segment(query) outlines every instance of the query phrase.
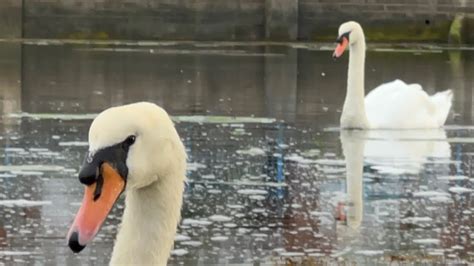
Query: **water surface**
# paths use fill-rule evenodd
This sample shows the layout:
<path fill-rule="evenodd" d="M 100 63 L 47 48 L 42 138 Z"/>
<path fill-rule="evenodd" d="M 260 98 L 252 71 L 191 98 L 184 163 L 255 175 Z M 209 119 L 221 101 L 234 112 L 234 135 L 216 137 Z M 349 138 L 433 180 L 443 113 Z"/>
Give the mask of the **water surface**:
<path fill-rule="evenodd" d="M 454 105 L 445 130 L 340 132 L 337 128 L 345 93 L 347 57 L 334 62 L 329 50 L 311 46 L 264 46 L 201 44 L 100 45 L 29 43 L 0 43 L 0 146 L 2 163 L 0 167 L 0 264 L 11 263 L 73 265 L 84 263 L 101 265 L 108 262 L 123 207 L 121 200 L 96 238 L 81 254 L 75 255 L 66 247 L 65 235 L 81 200 L 83 188 L 77 180 L 77 172 L 87 147 L 87 133 L 92 117 L 109 106 L 145 100 L 160 104 L 172 114 L 189 156 L 188 179 L 184 205 L 171 265 L 202 265 L 240 263 L 251 265 L 294 262 L 305 262 L 317 264 L 341 261 L 365 264 L 398 262 L 417 263 L 466 263 L 474 260 L 473 233 L 474 216 L 473 181 L 471 170 L 474 139 L 472 90 L 474 83 L 474 52 L 454 50 L 372 49 L 367 56 L 366 88 L 398 78 L 419 83 L 430 93 L 450 88 L 454 90 Z"/>

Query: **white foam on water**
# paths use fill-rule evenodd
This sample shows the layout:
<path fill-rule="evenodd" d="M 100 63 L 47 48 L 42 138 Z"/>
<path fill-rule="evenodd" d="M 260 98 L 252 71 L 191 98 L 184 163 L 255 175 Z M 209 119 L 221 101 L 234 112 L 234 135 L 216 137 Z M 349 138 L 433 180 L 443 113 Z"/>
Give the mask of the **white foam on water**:
<path fill-rule="evenodd" d="M 35 201 L 23 199 L 15 199 L 13 200 L 0 200 L 0 206 L 19 207 L 28 207 L 39 206 L 50 205 L 51 203 L 51 201 Z"/>
<path fill-rule="evenodd" d="M 383 174 L 396 175 L 400 175 L 410 173 L 414 174 L 418 172 L 418 170 L 416 169 L 412 169 L 408 167 L 400 165 L 398 166 L 392 166 L 378 165 L 374 165 L 370 167 L 372 168 L 371 169 L 377 170 L 379 173 Z"/>
<path fill-rule="evenodd" d="M 43 172 L 35 171 L 11 171 L 11 173 L 16 175 L 17 176 L 41 176 L 45 174 Z"/>
<path fill-rule="evenodd" d="M 4 172 L 8 171 L 12 172 L 13 171 L 29 171 L 48 172 L 56 172 L 64 170 L 65 168 L 64 166 L 54 165 L 0 165 L 0 172 Z"/>
<path fill-rule="evenodd" d="M 68 141 L 64 142 L 59 142 L 58 145 L 61 146 L 80 146 L 80 147 L 84 146 L 88 146 L 88 142 L 84 141 Z"/>
<path fill-rule="evenodd" d="M 319 159 L 315 162 L 321 165 L 336 166 L 345 166 L 346 164 L 347 163 L 343 160 L 333 159 Z"/>
<path fill-rule="evenodd" d="M 211 180 L 216 179 L 216 176 L 213 174 L 209 174 L 207 175 L 202 175 L 201 178 L 204 179 L 209 179 L 207 180 L 213 179 Z"/>
<path fill-rule="evenodd" d="M 459 194 L 466 193 L 470 193 L 474 191 L 473 189 L 463 187 L 455 186 L 457 187 L 453 187 L 449 188 L 449 190 L 450 192 Z"/>
<path fill-rule="evenodd" d="M 308 256 L 311 257 L 323 257 L 327 255 L 323 253 L 314 252 L 316 253 L 309 253 Z"/>
<path fill-rule="evenodd" d="M 242 117 L 222 116 L 196 116 L 175 116 L 171 119 L 176 122 L 180 122 L 201 123 L 225 123 L 229 124 L 244 123 L 261 123 L 265 124 L 272 123 L 276 122 L 276 119 L 272 118 L 250 117 Z"/>
<path fill-rule="evenodd" d="M 181 245 L 190 246 L 197 247 L 202 245 L 202 242 L 198 241 L 184 241 L 180 243 Z"/>
<path fill-rule="evenodd" d="M 255 147 L 251 147 L 251 148 L 244 150 L 237 150 L 236 153 L 245 155 L 256 156 L 264 156 L 266 154 L 264 150 L 260 148 Z"/>
<path fill-rule="evenodd" d="M 249 195 L 265 195 L 269 193 L 265 190 L 257 189 L 241 189 L 237 191 L 238 194 Z"/>
<path fill-rule="evenodd" d="M 313 216 L 332 216 L 332 214 L 328 212 L 315 211 L 312 211 L 309 213 Z"/>
<path fill-rule="evenodd" d="M 176 242 L 185 241 L 191 240 L 192 239 L 188 236 L 179 234 L 176 234 L 175 237 L 175 239 L 174 239 Z"/>
<path fill-rule="evenodd" d="M 360 255 L 367 256 L 371 256 L 382 255 L 384 252 L 381 250 L 358 250 L 360 251 L 355 251 L 355 254 Z"/>
<path fill-rule="evenodd" d="M 29 148 L 28 150 L 31 152 L 48 152 L 51 151 L 47 148 Z"/>
<path fill-rule="evenodd" d="M 228 208 L 235 209 L 241 209 L 245 207 L 244 205 L 236 204 L 228 204 L 226 205 Z"/>
<path fill-rule="evenodd" d="M 186 249 L 175 249 L 171 251 L 171 255 L 177 256 L 181 256 L 185 255 L 189 253 Z"/>
<path fill-rule="evenodd" d="M 428 217 L 408 217 L 400 220 L 401 223 L 408 224 L 412 224 L 423 223 L 432 222 L 433 220 L 432 218 Z"/>
<path fill-rule="evenodd" d="M 255 233 L 251 234 L 252 237 L 257 238 L 267 238 L 268 236 L 267 234 L 259 233 Z"/>
<path fill-rule="evenodd" d="M 224 223 L 223 226 L 229 228 L 233 228 L 237 227 L 237 224 L 233 223 Z"/>
<path fill-rule="evenodd" d="M 433 244 L 431 245 L 436 245 L 440 243 L 440 240 L 438 239 L 433 239 L 427 238 L 425 239 L 415 239 L 414 238 L 413 243 L 417 244 L 428 245 Z"/>
<path fill-rule="evenodd" d="M 261 201 L 259 200 L 265 200 L 266 198 L 265 196 L 259 195 L 251 195 L 250 194 L 249 199 Z"/>
<path fill-rule="evenodd" d="M 285 157 L 285 159 L 289 161 L 296 162 L 300 164 L 309 164 L 317 162 L 314 160 L 305 158 L 297 154 L 291 154 Z"/>
<path fill-rule="evenodd" d="M 224 116 L 209 116 L 197 115 L 195 116 L 173 116 L 171 117 L 174 122 L 204 123 L 225 123 L 229 124 L 242 123 L 262 123 L 267 124 L 276 122 L 276 118 L 254 117 Z M 24 112 L 20 113 L 11 113 L 6 116 L 12 118 L 28 118 L 38 120 L 47 119 L 70 120 L 91 120 L 95 118 L 99 113 L 74 114 L 62 113 L 31 113 Z"/>
<path fill-rule="evenodd" d="M 212 240 L 210 241 L 218 242 L 222 242 L 228 240 L 228 237 L 226 236 L 214 236 L 210 238 Z"/>
<path fill-rule="evenodd" d="M 304 252 L 308 253 L 315 252 L 320 252 L 321 250 L 322 249 L 310 248 L 306 248 L 305 247 Z"/>
<path fill-rule="evenodd" d="M 187 165 L 187 171 L 197 171 L 198 169 L 207 168 L 207 166 L 203 164 L 195 162 L 188 162 Z"/>
<path fill-rule="evenodd" d="M 303 252 L 281 252 L 279 255 L 283 257 L 301 257 L 305 255 L 305 253 Z"/>
<path fill-rule="evenodd" d="M 64 171 L 66 173 L 75 173 L 78 171 L 76 169 L 70 168 L 65 168 Z"/>
<path fill-rule="evenodd" d="M 183 225 L 202 226 L 206 226 L 212 224 L 212 222 L 207 220 L 199 220 L 187 218 L 185 219 L 183 219 L 182 222 Z"/>
<path fill-rule="evenodd" d="M 320 155 L 321 151 L 318 149 L 309 149 L 311 150 L 304 151 L 300 154 L 307 157 L 315 157 L 319 155 Z"/>
<path fill-rule="evenodd" d="M 252 212 L 257 213 L 266 213 L 267 210 L 264 208 L 254 208 L 252 211 Z"/>
<path fill-rule="evenodd" d="M 230 182 L 219 182 L 219 184 L 224 184 L 234 186 L 257 186 L 276 187 L 285 187 L 288 185 L 282 182 L 264 182 L 256 181 L 240 180 L 236 180 L 238 181 Z"/>
<path fill-rule="evenodd" d="M 460 181 L 469 179 L 469 177 L 461 175 L 457 175 L 459 176 L 441 176 L 436 178 L 439 180 L 456 181 Z"/>
<path fill-rule="evenodd" d="M 37 254 L 35 252 L 23 251 L 14 251 L 4 250 L 0 250 L 0 256 L 24 256 Z"/>
<path fill-rule="evenodd" d="M 428 251 L 428 253 L 426 254 L 433 256 L 444 256 L 444 252 L 446 251 L 442 250 L 434 250 L 432 251 Z"/>
<path fill-rule="evenodd" d="M 216 189 L 208 189 L 207 192 L 211 194 L 221 194 L 222 192 L 222 190 Z"/>
<path fill-rule="evenodd" d="M 61 157 L 59 152 L 45 151 L 43 152 L 38 152 L 38 155 L 50 157 L 53 157 L 64 158 L 62 155 Z"/>
<path fill-rule="evenodd" d="M 227 216 L 221 215 L 213 215 L 208 218 L 208 219 L 215 222 L 228 222 L 232 221 L 232 218 Z"/>
<path fill-rule="evenodd" d="M 0 178 L 12 178 L 17 176 L 17 175 L 10 173 L 0 173 Z"/>
<path fill-rule="evenodd" d="M 433 202 L 442 203 L 449 203 L 453 202 L 453 199 L 451 197 L 445 196 L 437 196 L 433 197 L 429 197 L 429 200 Z"/>
<path fill-rule="evenodd" d="M 415 197 L 447 197 L 451 196 L 449 194 L 445 192 L 433 191 L 417 191 L 419 192 L 414 192 L 413 195 Z"/>
<path fill-rule="evenodd" d="M 7 147 L 3 149 L 5 150 L 3 151 L 8 152 L 25 152 L 25 149 L 23 148 Z"/>
<path fill-rule="evenodd" d="M 12 113 L 8 114 L 8 117 L 13 118 L 29 118 L 37 120 L 48 119 L 70 120 L 91 120 L 95 118 L 98 114 L 94 113 L 95 114 L 89 113 L 91 114 L 80 114 L 50 113 L 31 113 L 23 112 L 21 113 Z"/>

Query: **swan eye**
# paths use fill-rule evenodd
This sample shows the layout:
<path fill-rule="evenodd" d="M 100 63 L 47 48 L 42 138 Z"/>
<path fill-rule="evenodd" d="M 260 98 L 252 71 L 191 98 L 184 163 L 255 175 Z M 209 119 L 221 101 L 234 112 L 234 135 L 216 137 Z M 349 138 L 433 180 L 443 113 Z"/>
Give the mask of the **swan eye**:
<path fill-rule="evenodd" d="M 336 40 L 336 42 L 341 44 L 343 42 L 344 38 L 348 39 L 346 40 L 349 41 L 349 38 L 351 31 L 349 31 L 345 33 L 340 35 Z"/>
<path fill-rule="evenodd" d="M 134 135 L 130 135 L 130 137 L 129 135 L 123 143 L 126 147 L 128 147 L 134 144 L 136 140 L 136 136 Z"/>

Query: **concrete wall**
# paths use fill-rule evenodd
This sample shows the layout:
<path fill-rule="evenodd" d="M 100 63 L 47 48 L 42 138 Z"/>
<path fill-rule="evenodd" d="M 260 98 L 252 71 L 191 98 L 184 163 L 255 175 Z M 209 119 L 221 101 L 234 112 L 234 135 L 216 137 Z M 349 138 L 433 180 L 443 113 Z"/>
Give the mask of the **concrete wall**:
<path fill-rule="evenodd" d="M 333 40 L 338 26 L 341 22 L 352 19 L 360 21 L 365 28 L 369 41 L 430 41 L 447 42 L 450 25 L 456 14 L 474 15 L 474 1 L 468 0 L 37 0 L 33 1 L 9 0 L 1 0 L 0 5 L 0 37 L 53 38 L 105 39 L 184 40 L 277 40 Z M 464 30 L 467 40 L 473 41 L 474 37 L 470 30 Z M 472 23 L 466 23 L 466 27 L 471 28 Z"/>
<path fill-rule="evenodd" d="M 22 6 L 22 0 L 0 0 L 0 38 L 21 38 L 22 34 L 22 15 L 23 11 Z"/>
<path fill-rule="evenodd" d="M 43 0 L 25 2 L 25 12 L 24 29 L 25 37 L 32 38 L 70 38 L 139 39 L 194 40 L 251 40 L 262 39 L 265 33 L 264 26 L 264 15 L 265 0 L 233 0 L 229 1 L 201 0 L 92 0 Z"/>
<path fill-rule="evenodd" d="M 451 23 L 457 14 L 474 14 L 474 1 L 466 0 L 335 0 L 299 0 L 299 39 L 315 39 L 333 40 L 335 34 L 334 31 L 343 20 L 356 20 L 363 24 L 368 39 L 386 41 L 394 40 L 413 41 L 446 41 Z"/>

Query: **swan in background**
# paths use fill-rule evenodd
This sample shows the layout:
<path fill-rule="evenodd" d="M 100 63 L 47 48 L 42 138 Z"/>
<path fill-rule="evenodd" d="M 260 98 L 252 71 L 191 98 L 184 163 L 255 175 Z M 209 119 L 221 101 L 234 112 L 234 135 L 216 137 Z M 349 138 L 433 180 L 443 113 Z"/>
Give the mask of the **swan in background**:
<path fill-rule="evenodd" d="M 393 174 L 397 175 L 410 174 L 419 174 L 428 159 L 443 160 L 448 160 L 451 156 L 451 150 L 446 138 L 446 132 L 442 129 L 426 129 L 424 130 L 341 130 L 340 135 L 343 153 L 346 165 L 346 201 L 337 203 L 336 211 L 337 219 L 346 221 L 347 226 L 353 229 L 359 228 L 362 223 L 363 217 L 363 176 L 364 164 L 368 165 L 380 174 Z"/>
<path fill-rule="evenodd" d="M 166 265 L 172 247 L 180 216 L 185 179 L 186 159 L 185 149 L 168 114 L 155 104 L 142 102 L 108 109 L 99 114 L 93 121 L 89 131 L 89 150 L 79 174 L 79 181 L 86 185 L 82 204 L 68 233 L 68 245 L 75 252 L 80 252 L 97 233 L 120 194 L 125 191 L 125 207 L 121 224 L 113 250 L 110 265 Z"/>
<path fill-rule="evenodd" d="M 379 86 L 370 92 L 364 99 L 365 92 L 364 85 L 366 44 L 363 29 L 357 22 L 350 21 L 342 24 L 339 28 L 338 44 L 332 56 L 338 59 L 343 53 L 348 45 L 350 50 L 347 87 L 347 91 L 340 122 L 342 128 L 375 129 L 393 129 L 438 128 L 443 126 L 449 113 L 452 103 L 452 91 L 448 90 L 429 96 L 419 84 L 407 84 L 400 80 L 396 80 Z"/>

